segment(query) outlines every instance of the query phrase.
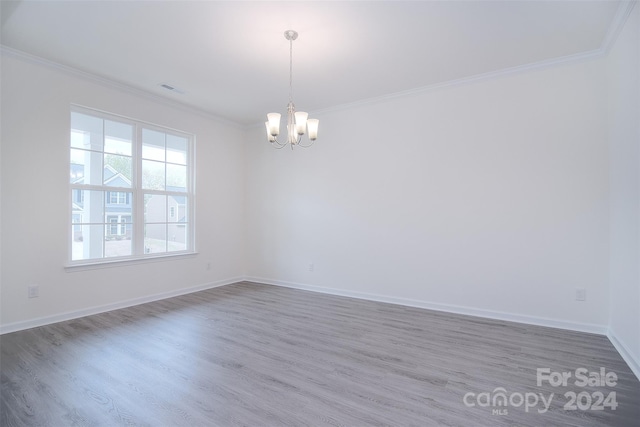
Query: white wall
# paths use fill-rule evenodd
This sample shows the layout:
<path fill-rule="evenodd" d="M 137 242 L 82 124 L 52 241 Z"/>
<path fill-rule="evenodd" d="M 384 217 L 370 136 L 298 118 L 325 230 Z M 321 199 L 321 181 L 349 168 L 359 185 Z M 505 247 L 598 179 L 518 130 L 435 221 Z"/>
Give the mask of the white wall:
<path fill-rule="evenodd" d="M 261 126 L 247 131 L 202 115 L 11 55 L 2 55 L 1 181 L 0 332 L 152 298 L 234 281 L 243 277 L 297 287 L 591 331 L 603 331 L 608 325 L 610 337 L 637 372 L 640 365 L 640 220 L 640 9 L 636 7 L 607 57 L 424 92 L 321 114 L 320 139 L 311 150 L 272 150 L 266 144 Z M 197 199 L 198 255 L 175 260 L 84 271 L 65 272 L 67 248 L 68 150 L 69 104 L 75 103 L 197 134 Z M 28 284 L 40 284 L 40 298 L 27 299 Z M 587 302 L 575 302 L 575 288 L 587 288 Z"/>
<path fill-rule="evenodd" d="M 608 319 L 608 164 L 604 59 L 593 60 L 523 73 L 320 114 L 320 140 L 309 150 L 273 150 L 268 147 L 261 127 L 247 132 L 247 243 L 248 276 L 255 280 L 345 294 L 592 331 L 604 332 Z M 587 302 L 575 302 L 575 289 L 586 287 Z"/>
<path fill-rule="evenodd" d="M 243 276 L 244 230 L 243 203 L 244 158 L 241 129 L 183 109 L 156 102 L 141 96 L 7 54 L 2 55 L 2 127 L 1 131 L 2 157 L 1 171 L 2 189 L 2 250 L 1 266 L 2 294 L 0 323 L 4 331 L 62 318 L 65 313 L 89 312 L 129 302 L 237 280 Z M 197 137 L 196 214 L 198 255 L 181 259 L 85 271 L 65 272 L 68 238 L 68 164 L 69 112 L 71 102 L 192 133 Z M 40 298 L 28 299 L 26 287 L 31 284 L 40 284 Z M 205 267 L 208 262 L 212 263 L 210 271 Z"/>
<path fill-rule="evenodd" d="M 610 312 L 610 336 L 621 352 L 635 369 L 637 375 L 640 377 L 640 113 L 640 8 L 636 5 L 609 56 L 607 72 L 608 86 L 611 203 Z"/>

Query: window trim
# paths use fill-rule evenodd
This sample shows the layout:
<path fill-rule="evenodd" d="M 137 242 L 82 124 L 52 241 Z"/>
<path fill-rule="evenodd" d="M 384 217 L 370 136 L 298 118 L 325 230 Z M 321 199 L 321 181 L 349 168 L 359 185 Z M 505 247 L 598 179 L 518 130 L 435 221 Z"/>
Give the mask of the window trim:
<path fill-rule="evenodd" d="M 196 136 L 191 133 L 166 126 L 159 125 L 88 107 L 71 103 L 69 115 L 74 112 L 131 125 L 134 129 L 131 154 L 132 162 L 132 178 L 131 188 L 104 185 L 81 184 L 68 182 L 67 220 L 67 244 L 68 248 L 67 261 L 64 267 L 66 271 L 70 271 L 142 263 L 170 258 L 190 257 L 197 254 L 195 212 L 196 206 L 195 185 L 196 167 L 195 158 Z M 129 193 L 132 209 L 129 215 L 131 219 L 131 255 L 107 257 L 95 258 L 73 260 L 73 237 L 75 227 L 93 224 L 74 222 L 73 215 L 76 190 L 95 190 L 104 192 Z M 186 191 L 181 192 L 162 190 L 147 190 L 142 188 L 142 129 L 147 129 L 181 137 L 187 138 L 187 156 L 186 161 L 187 173 Z M 179 195 L 187 199 L 187 222 L 189 226 L 186 237 L 187 245 L 186 250 L 145 253 L 144 194 Z M 119 231 L 128 225 L 119 221 L 117 225 Z M 105 210 L 103 219 L 108 228 L 112 226 L 107 221 Z M 71 158 L 69 154 L 67 171 L 71 169 Z M 69 120 L 68 139 L 71 133 L 71 120 Z M 67 150 L 74 148 L 68 140 Z M 173 163 L 164 161 L 165 166 Z M 125 193 L 125 205 L 127 199 Z"/>
<path fill-rule="evenodd" d="M 161 262 L 182 259 L 187 259 L 195 257 L 200 253 L 195 251 L 188 253 L 162 253 L 150 254 L 143 258 L 129 258 L 125 259 L 121 258 L 108 258 L 92 259 L 93 262 L 89 262 L 68 264 L 63 267 L 66 272 L 71 272 L 92 270 L 132 265 L 144 264 L 152 262 Z"/>

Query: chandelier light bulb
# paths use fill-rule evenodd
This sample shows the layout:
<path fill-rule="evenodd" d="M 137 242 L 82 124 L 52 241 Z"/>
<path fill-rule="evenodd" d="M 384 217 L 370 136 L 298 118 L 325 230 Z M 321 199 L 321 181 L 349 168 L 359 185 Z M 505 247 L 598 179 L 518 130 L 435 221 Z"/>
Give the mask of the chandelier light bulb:
<path fill-rule="evenodd" d="M 318 134 L 318 130 L 319 120 L 317 119 L 308 119 L 307 121 L 307 125 L 308 137 L 311 141 L 315 141 L 317 138 Z"/>
<path fill-rule="evenodd" d="M 295 117 L 296 131 L 298 135 L 304 135 L 306 130 L 308 113 L 304 112 L 295 112 Z"/>
<path fill-rule="evenodd" d="M 279 130 L 281 114 L 279 113 L 270 113 L 266 115 L 268 120 L 267 123 L 268 134 L 274 137 L 278 135 L 279 135 Z"/>

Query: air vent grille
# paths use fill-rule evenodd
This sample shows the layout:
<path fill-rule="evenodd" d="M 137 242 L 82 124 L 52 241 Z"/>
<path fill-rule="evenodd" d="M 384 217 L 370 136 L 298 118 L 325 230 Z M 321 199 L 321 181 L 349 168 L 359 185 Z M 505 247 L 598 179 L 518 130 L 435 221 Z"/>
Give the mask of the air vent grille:
<path fill-rule="evenodd" d="M 159 86 L 165 89 L 176 93 L 183 94 L 185 93 L 185 91 L 173 85 L 166 83 L 160 83 Z"/>

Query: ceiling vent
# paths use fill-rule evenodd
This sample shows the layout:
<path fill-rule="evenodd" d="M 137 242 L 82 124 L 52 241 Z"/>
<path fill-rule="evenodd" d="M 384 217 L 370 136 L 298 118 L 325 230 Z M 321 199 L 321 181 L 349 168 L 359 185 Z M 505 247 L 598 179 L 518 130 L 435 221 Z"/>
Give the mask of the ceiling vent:
<path fill-rule="evenodd" d="M 176 93 L 183 94 L 185 93 L 185 91 L 170 84 L 166 83 L 160 83 L 159 86 L 165 89 Z"/>

